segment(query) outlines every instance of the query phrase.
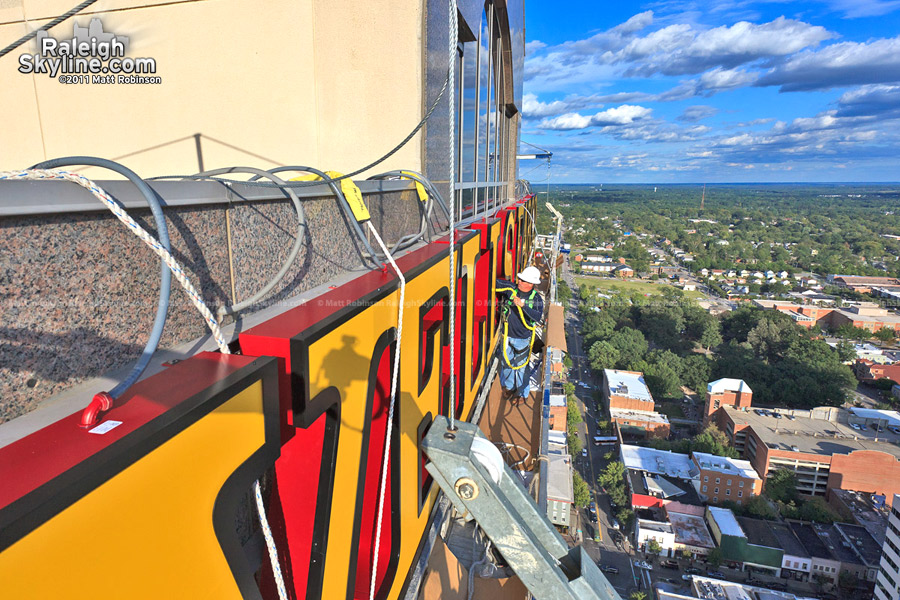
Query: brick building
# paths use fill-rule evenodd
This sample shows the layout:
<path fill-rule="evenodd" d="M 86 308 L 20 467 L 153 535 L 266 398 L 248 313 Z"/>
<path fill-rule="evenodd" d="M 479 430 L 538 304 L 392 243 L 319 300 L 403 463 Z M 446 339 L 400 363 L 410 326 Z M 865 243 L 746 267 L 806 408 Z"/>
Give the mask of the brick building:
<path fill-rule="evenodd" d="M 566 396 L 562 394 L 551 394 L 549 397 L 549 417 L 548 421 L 550 430 L 566 432 L 567 428 L 567 403 Z"/>
<path fill-rule="evenodd" d="M 873 362 L 869 360 L 862 359 L 856 361 L 854 365 L 854 371 L 858 379 L 865 382 L 873 382 L 883 378 L 891 379 L 895 382 L 900 382 L 900 363 L 891 365 L 884 365 Z"/>
<path fill-rule="evenodd" d="M 840 287 L 848 288 L 861 293 L 870 293 L 874 287 L 888 288 L 900 287 L 900 280 L 892 277 L 864 276 L 838 275 L 830 275 L 827 279 L 828 282 Z"/>
<path fill-rule="evenodd" d="M 704 425 L 708 422 L 711 415 L 722 406 L 730 406 L 738 408 L 750 408 L 752 399 L 752 390 L 743 380 L 737 379 L 723 378 L 708 384 L 704 417 Z"/>
<path fill-rule="evenodd" d="M 725 433 L 731 442 L 753 466 L 763 480 L 780 468 L 787 468 L 797 475 L 797 490 L 802 494 L 825 496 L 832 488 L 889 495 L 900 492 L 900 447 L 877 437 L 877 432 L 861 431 L 833 421 L 800 416 L 782 415 L 760 409 L 740 410 L 725 405 L 715 413 L 714 420 Z"/>
<path fill-rule="evenodd" d="M 604 385 L 603 390 L 606 406 L 610 409 L 614 408 L 648 412 L 653 412 L 655 408 L 654 401 L 641 372 L 604 369 Z"/>
<path fill-rule="evenodd" d="M 641 373 L 637 372 L 613 370 L 606 369 L 604 373 L 604 399 L 610 416 L 610 420 L 618 425 L 623 434 L 629 433 L 629 430 L 636 429 L 642 430 L 648 438 L 667 438 L 670 433 L 670 424 L 666 415 L 655 412 L 655 403 Z"/>
<path fill-rule="evenodd" d="M 660 438 L 664 439 L 668 437 L 671 431 L 670 424 L 666 415 L 655 412 L 641 411 L 614 408 L 610 408 L 609 412 L 611 421 L 617 423 L 624 436 L 630 428 L 642 430 L 648 438 Z"/>
<path fill-rule="evenodd" d="M 753 305 L 765 309 L 778 311 L 788 315 L 799 325 L 809 328 L 816 324 L 827 329 L 835 329 L 843 325 L 849 325 L 874 332 L 882 328 L 888 328 L 895 331 L 900 332 L 900 316 L 871 302 L 863 302 L 847 308 L 835 308 L 810 305 L 802 305 L 787 301 L 763 300 L 754 300 Z"/>
<path fill-rule="evenodd" d="M 727 500 L 743 504 L 751 497 L 762 493 L 762 481 L 749 461 L 722 457 L 704 453 L 694 452 L 691 457 L 700 473 L 699 479 L 701 499 L 714 504 Z"/>

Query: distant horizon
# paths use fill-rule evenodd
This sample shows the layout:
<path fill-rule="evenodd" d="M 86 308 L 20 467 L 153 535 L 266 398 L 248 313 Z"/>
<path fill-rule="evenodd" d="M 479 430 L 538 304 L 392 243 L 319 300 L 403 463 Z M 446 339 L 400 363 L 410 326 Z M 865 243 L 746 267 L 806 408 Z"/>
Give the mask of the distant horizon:
<path fill-rule="evenodd" d="M 555 183 L 551 181 L 549 186 L 601 186 L 631 185 L 640 186 L 701 186 L 758 185 L 781 185 L 792 186 L 796 185 L 815 186 L 831 186 L 864 185 L 870 186 L 881 185 L 895 185 L 900 186 L 900 181 L 872 181 L 832 182 L 793 182 L 789 181 L 769 182 L 611 182 L 559 182 Z M 539 191 L 541 187 L 546 187 L 547 182 L 541 183 L 532 183 L 532 189 Z"/>

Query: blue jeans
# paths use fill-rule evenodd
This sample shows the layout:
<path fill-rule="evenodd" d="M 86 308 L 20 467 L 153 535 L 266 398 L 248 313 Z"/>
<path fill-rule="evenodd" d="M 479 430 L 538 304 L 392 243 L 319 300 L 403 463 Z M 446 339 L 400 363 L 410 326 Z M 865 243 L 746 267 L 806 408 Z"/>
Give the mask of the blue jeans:
<path fill-rule="evenodd" d="M 519 369 L 513 369 L 508 365 L 505 357 L 501 355 L 500 360 L 500 379 L 502 387 L 507 390 L 515 390 L 517 397 L 528 397 L 530 390 L 531 369 L 529 363 Z M 527 361 L 530 363 L 531 353 L 530 338 L 519 339 L 510 337 L 507 341 L 506 348 L 506 355 L 513 366 L 518 366 Z"/>

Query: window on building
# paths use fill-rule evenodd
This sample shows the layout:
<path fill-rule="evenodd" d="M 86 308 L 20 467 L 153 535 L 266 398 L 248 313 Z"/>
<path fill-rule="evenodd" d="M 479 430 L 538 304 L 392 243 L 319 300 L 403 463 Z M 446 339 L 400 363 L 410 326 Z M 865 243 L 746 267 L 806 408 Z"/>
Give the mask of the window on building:
<path fill-rule="evenodd" d="M 744 487 L 744 481 L 740 481 L 739 483 L 739 487 L 742 488 Z"/>
<path fill-rule="evenodd" d="M 493 2 L 488 1 L 483 12 L 480 26 L 466 40 L 461 30 L 459 44 L 459 58 L 456 65 L 457 97 L 457 191 L 458 215 L 464 217 L 484 212 L 506 198 L 501 191 L 508 175 L 509 129 L 510 118 L 506 116 L 506 106 L 511 100 L 507 97 L 503 83 L 505 70 L 510 65 L 504 64 L 498 12 L 494 10 Z"/>
<path fill-rule="evenodd" d="M 714 503 L 718 503 L 718 497 L 714 497 L 713 501 Z"/>
<path fill-rule="evenodd" d="M 702 488 L 703 493 L 704 492 L 707 492 L 708 486 L 706 485 L 705 484 Z"/>
<path fill-rule="evenodd" d="M 717 486 L 714 490 L 714 493 L 718 495 L 719 489 Z"/>
<path fill-rule="evenodd" d="M 726 481 L 726 485 L 730 486 L 732 485 L 732 481 L 733 480 L 729 479 Z"/>
<path fill-rule="evenodd" d="M 727 489 L 725 490 L 726 496 L 730 496 L 731 490 L 729 489 Z"/>
<path fill-rule="evenodd" d="M 708 476 L 704 476 L 704 482 L 708 482 L 709 478 Z"/>
<path fill-rule="evenodd" d="M 715 481 L 716 484 L 719 484 L 720 482 L 720 478 L 716 478 Z"/>
<path fill-rule="evenodd" d="M 743 494 L 743 492 L 741 491 L 738 492 L 738 497 L 741 498 Z"/>

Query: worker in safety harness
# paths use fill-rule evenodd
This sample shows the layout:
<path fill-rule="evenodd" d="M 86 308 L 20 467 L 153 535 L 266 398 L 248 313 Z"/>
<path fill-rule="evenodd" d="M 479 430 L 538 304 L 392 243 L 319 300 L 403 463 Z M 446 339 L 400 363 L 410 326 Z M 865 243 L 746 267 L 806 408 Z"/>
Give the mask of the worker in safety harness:
<path fill-rule="evenodd" d="M 502 353 L 500 361 L 500 379 L 505 395 L 514 398 L 513 404 L 519 404 L 527 398 L 530 391 L 531 371 L 528 367 L 536 334 L 535 331 L 543 316 L 543 297 L 534 287 L 541 282 L 541 273 L 535 266 L 529 266 L 517 275 L 517 284 L 498 278 L 496 283 L 503 323 L 503 339 L 501 343 Z"/>

